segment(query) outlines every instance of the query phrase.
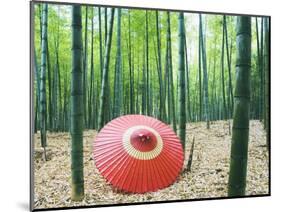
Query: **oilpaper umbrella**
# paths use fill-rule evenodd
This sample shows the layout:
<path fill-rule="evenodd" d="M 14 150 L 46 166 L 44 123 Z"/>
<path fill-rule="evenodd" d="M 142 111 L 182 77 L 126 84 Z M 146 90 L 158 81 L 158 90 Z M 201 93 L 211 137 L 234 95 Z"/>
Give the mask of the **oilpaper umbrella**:
<path fill-rule="evenodd" d="M 142 115 L 126 115 L 113 120 L 104 126 L 98 134 L 93 145 L 93 155 L 96 167 L 99 171 L 106 179 L 110 183 L 116 188 L 127 192 L 140 193 L 155 191 L 166 187 L 172 184 L 178 176 L 183 165 L 183 149 L 179 139 L 172 129 L 167 125 L 160 121 L 154 118 Z"/>

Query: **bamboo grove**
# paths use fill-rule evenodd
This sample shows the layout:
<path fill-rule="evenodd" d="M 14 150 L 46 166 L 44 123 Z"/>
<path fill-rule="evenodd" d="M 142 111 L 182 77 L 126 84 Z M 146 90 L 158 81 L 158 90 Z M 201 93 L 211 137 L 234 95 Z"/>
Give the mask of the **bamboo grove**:
<path fill-rule="evenodd" d="M 48 146 L 46 132 L 70 131 L 72 136 L 73 185 L 74 189 L 73 199 L 79 200 L 83 195 L 83 162 L 82 153 L 83 149 L 82 134 L 85 129 L 101 129 L 108 121 L 125 114 L 143 114 L 155 117 L 170 125 L 178 134 L 185 147 L 186 139 L 186 123 L 202 121 L 206 123 L 206 130 L 212 127 L 212 120 L 229 120 L 229 133 L 233 133 L 231 157 L 232 157 L 231 167 L 234 178 L 229 178 L 232 183 L 241 185 L 236 192 L 230 185 L 230 195 L 240 195 L 244 193 L 245 176 L 238 183 L 236 175 L 241 169 L 245 175 L 246 168 L 244 157 L 247 153 L 249 119 L 258 119 L 263 122 L 267 134 L 269 134 L 269 19 L 265 17 L 252 17 L 206 14 L 130 9 L 84 6 L 72 6 L 37 3 L 34 8 L 34 83 L 34 132 L 41 131 L 42 148 Z M 233 131 L 231 124 L 233 118 Z"/>

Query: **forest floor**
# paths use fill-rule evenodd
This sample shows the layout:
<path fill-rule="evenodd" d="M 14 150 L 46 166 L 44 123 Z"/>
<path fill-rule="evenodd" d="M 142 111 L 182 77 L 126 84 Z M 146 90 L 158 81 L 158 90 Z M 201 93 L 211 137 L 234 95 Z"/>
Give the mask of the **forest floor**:
<path fill-rule="evenodd" d="M 169 187 L 155 192 L 151 192 L 143 194 L 127 194 L 116 190 L 111 187 L 99 173 L 92 159 L 92 143 L 97 132 L 93 130 L 88 130 L 84 132 L 84 167 L 85 197 L 82 202 L 73 202 L 70 198 L 71 189 L 70 184 L 70 149 L 69 147 L 70 137 L 69 133 L 48 133 L 47 161 L 43 161 L 43 151 L 40 145 L 40 134 L 35 134 L 34 170 L 35 172 L 35 208 L 45 208 L 111 204 L 170 200 L 227 197 L 227 188 L 231 139 L 227 121 L 217 121 L 211 123 L 210 131 L 206 129 L 206 123 L 200 122 L 187 124 L 187 134 L 186 161 L 188 158 L 193 137 L 195 140 L 192 167 L 190 172 L 183 170 L 175 183 Z M 250 123 L 250 135 L 246 195 L 253 195 L 268 194 L 269 190 L 268 151 L 265 145 L 266 141 L 265 134 L 262 125 L 259 121 L 252 120 Z"/>

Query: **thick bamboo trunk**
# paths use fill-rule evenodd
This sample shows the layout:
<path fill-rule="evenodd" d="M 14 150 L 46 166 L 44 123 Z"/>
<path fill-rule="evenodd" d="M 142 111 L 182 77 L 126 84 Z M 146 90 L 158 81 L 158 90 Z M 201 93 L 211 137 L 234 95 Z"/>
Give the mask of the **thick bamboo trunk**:
<path fill-rule="evenodd" d="M 251 18 L 247 16 L 237 16 L 236 37 L 237 52 L 236 67 L 236 83 L 234 95 L 234 115 L 233 119 L 232 140 L 231 148 L 230 169 L 228 187 L 228 196 L 241 196 L 245 195 L 246 182 L 247 166 L 248 143 L 249 139 L 249 126 L 250 92 L 250 80 L 251 58 Z"/>
<path fill-rule="evenodd" d="M 72 186 L 71 199 L 75 201 L 81 201 L 84 197 L 84 185 L 83 162 L 83 130 L 84 126 L 83 107 L 83 80 L 82 57 L 82 34 L 81 11 L 81 6 L 73 6 L 72 11 L 72 58 L 71 97 L 71 124 L 70 128 L 71 140 L 71 174 L 72 180 L 71 182 Z"/>

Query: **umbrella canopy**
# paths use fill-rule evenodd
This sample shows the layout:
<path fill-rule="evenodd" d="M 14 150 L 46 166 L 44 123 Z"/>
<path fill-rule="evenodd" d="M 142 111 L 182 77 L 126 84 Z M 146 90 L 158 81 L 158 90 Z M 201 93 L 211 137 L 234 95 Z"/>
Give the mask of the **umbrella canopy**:
<path fill-rule="evenodd" d="M 98 134 L 93 145 L 93 155 L 96 166 L 101 174 L 115 187 L 126 192 L 141 193 L 157 190 L 171 185 L 176 179 L 179 174 L 183 164 L 183 149 L 179 139 L 172 129 L 167 125 L 160 121 L 151 117 L 140 115 L 125 115 L 113 120 L 104 126 Z"/>

